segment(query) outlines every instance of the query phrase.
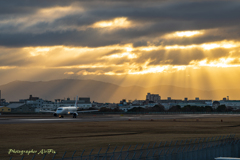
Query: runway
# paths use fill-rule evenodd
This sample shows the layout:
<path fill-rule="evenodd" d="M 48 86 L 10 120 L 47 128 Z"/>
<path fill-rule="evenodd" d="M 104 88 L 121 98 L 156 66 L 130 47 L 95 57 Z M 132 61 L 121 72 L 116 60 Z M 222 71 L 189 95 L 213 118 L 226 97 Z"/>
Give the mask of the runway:
<path fill-rule="evenodd" d="M 41 117 L 20 117 L 16 117 L 0 116 L 0 124 L 15 124 L 34 123 L 52 123 L 73 122 L 91 122 L 112 121 L 126 121 L 131 120 L 131 121 L 152 120 L 160 120 L 181 119 L 187 119 L 214 118 L 235 117 L 239 117 L 240 115 L 236 114 L 183 114 L 157 115 L 111 115 L 105 114 L 107 115 L 91 115 L 79 116 L 76 118 L 72 118 L 72 116 L 65 116 L 65 118 L 51 117 L 50 116 L 46 117 L 47 116 Z"/>

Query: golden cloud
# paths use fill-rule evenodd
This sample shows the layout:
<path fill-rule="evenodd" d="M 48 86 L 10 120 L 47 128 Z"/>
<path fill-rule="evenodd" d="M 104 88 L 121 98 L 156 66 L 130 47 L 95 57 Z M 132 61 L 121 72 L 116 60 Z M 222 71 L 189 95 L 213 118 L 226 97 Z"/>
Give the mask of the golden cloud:
<path fill-rule="evenodd" d="M 73 72 L 66 72 L 63 74 L 66 74 L 71 75 L 75 73 Z"/>
<path fill-rule="evenodd" d="M 105 21 L 100 21 L 95 23 L 90 27 L 95 28 L 108 28 L 112 29 L 121 28 L 128 28 L 130 27 L 132 23 L 126 19 L 128 18 L 126 17 L 117 17 L 119 18 L 115 18 L 111 20 Z"/>
<path fill-rule="evenodd" d="M 216 67 L 224 67 L 222 68 L 231 67 L 240 67 L 240 64 L 235 64 L 233 63 L 237 60 L 239 63 L 240 58 L 235 58 L 227 57 L 223 57 L 225 58 L 220 58 L 216 60 L 210 60 L 206 59 L 199 61 L 194 61 L 194 60 L 190 62 L 190 65 L 201 66 Z"/>
<path fill-rule="evenodd" d="M 165 49 L 185 49 L 198 48 L 206 50 L 209 50 L 219 48 L 224 48 L 228 49 L 238 47 L 240 47 L 240 42 L 231 41 L 223 40 L 225 41 L 221 41 L 206 43 L 195 45 L 177 45 L 165 46 Z"/>
<path fill-rule="evenodd" d="M 151 73 L 174 72 L 187 69 L 185 67 L 192 67 L 197 68 L 198 66 L 215 67 L 224 67 L 239 66 L 239 59 L 238 48 L 240 48 L 240 42 L 223 40 L 225 41 L 222 41 L 207 43 L 182 46 L 178 45 L 165 46 L 161 45 L 157 46 L 152 45 L 141 47 L 134 47 L 133 44 L 117 45 L 98 47 L 82 47 L 60 46 L 27 47 L 19 48 L 19 56 L 16 49 L 14 51 L 16 54 L 7 57 L 8 53 L 4 56 L 5 60 L 4 59 L 5 64 L 0 69 L 11 69 L 13 65 L 7 65 L 7 61 L 12 63 L 12 57 L 24 56 L 14 64 L 14 68 L 20 68 L 27 67 L 49 69 L 70 69 L 69 71 L 64 71 L 63 74 L 68 75 L 123 75 L 146 74 Z M 186 55 L 187 60 L 182 63 L 180 58 L 176 57 L 181 54 L 182 55 Z M 202 53 L 193 55 L 195 51 L 199 51 Z M 82 69 L 75 71 L 71 70 L 72 69 Z M 2 51 L 7 50 L 6 48 L 2 48 Z M 219 48 L 222 50 L 215 50 Z M 12 53 L 12 50 L 8 51 Z"/>
<path fill-rule="evenodd" d="M 204 30 L 194 30 L 192 31 L 178 31 L 171 33 L 166 34 L 163 36 L 162 37 L 167 39 L 171 38 L 186 37 L 190 37 L 203 35 L 205 32 Z"/>

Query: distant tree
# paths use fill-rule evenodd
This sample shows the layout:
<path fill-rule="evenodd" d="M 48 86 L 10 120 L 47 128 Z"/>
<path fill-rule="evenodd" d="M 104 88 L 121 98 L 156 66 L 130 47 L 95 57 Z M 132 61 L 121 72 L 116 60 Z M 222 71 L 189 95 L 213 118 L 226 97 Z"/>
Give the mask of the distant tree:
<path fill-rule="evenodd" d="M 114 112 L 121 112 L 123 111 L 118 108 L 120 107 L 117 107 L 112 110 Z"/>
<path fill-rule="evenodd" d="M 165 107 L 162 105 L 156 105 L 153 107 L 148 108 L 149 111 L 152 112 L 164 112 L 165 111 Z"/>
<path fill-rule="evenodd" d="M 129 110 L 127 111 L 130 112 L 145 112 L 145 109 L 141 107 L 135 107 Z"/>
<path fill-rule="evenodd" d="M 108 108 L 105 107 L 101 107 L 99 111 L 102 112 L 111 112 L 112 110 Z"/>
<path fill-rule="evenodd" d="M 114 109 L 104 107 L 100 108 L 99 112 L 100 111 L 101 112 L 121 112 L 123 111 L 119 109 L 119 107 L 114 108 Z"/>
<path fill-rule="evenodd" d="M 232 112 L 233 110 L 234 109 L 230 106 L 226 107 L 226 109 L 227 112 Z"/>
<path fill-rule="evenodd" d="M 205 106 L 205 112 L 212 112 L 213 110 L 214 109 L 210 106 Z"/>
<path fill-rule="evenodd" d="M 190 112 L 196 112 L 200 110 L 198 106 L 190 106 Z"/>
<path fill-rule="evenodd" d="M 233 110 L 233 112 L 240 112 L 240 109 L 235 109 L 237 110 Z"/>
<path fill-rule="evenodd" d="M 213 104 L 212 105 L 214 109 L 217 109 L 218 106 L 220 106 L 220 102 L 218 101 L 213 101 Z"/>
<path fill-rule="evenodd" d="M 189 105 L 182 107 L 181 110 L 183 112 L 190 112 L 190 110 L 191 106 Z"/>
<path fill-rule="evenodd" d="M 97 110 L 97 108 L 93 107 L 91 107 L 87 110 Z"/>
<path fill-rule="evenodd" d="M 220 105 L 219 107 L 218 105 L 217 111 L 220 112 L 225 112 L 226 110 L 226 106 L 224 105 Z"/>
<path fill-rule="evenodd" d="M 172 112 L 180 112 L 181 110 L 181 106 L 179 105 L 175 106 L 173 106 L 167 111 Z"/>

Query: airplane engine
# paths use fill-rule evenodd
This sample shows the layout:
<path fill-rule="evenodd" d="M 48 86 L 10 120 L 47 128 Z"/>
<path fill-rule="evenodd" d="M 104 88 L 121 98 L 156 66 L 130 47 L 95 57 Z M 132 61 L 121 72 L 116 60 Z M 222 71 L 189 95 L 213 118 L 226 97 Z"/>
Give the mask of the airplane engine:
<path fill-rule="evenodd" d="M 76 118 L 78 114 L 79 113 L 73 113 L 73 118 Z"/>
<path fill-rule="evenodd" d="M 57 115 L 58 114 L 54 113 L 53 116 L 57 117 Z"/>

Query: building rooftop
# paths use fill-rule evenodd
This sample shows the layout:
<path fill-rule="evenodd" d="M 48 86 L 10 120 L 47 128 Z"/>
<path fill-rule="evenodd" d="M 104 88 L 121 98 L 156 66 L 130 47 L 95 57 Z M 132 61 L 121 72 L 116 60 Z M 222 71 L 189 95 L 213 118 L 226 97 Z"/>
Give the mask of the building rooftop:
<path fill-rule="evenodd" d="M 9 108 L 17 108 L 25 104 L 23 103 L 12 103 L 7 106 Z"/>
<path fill-rule="evenodd" d="M 240 102 L 240 100 L 220 100 L 220 102 Z"/>

